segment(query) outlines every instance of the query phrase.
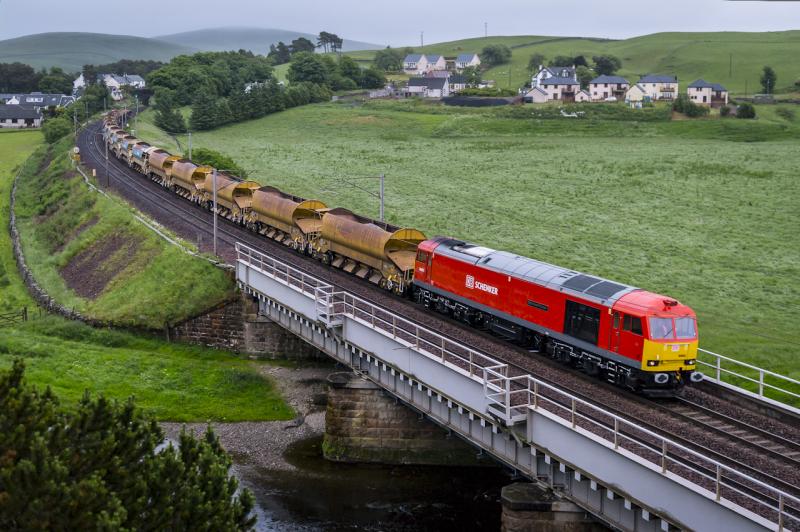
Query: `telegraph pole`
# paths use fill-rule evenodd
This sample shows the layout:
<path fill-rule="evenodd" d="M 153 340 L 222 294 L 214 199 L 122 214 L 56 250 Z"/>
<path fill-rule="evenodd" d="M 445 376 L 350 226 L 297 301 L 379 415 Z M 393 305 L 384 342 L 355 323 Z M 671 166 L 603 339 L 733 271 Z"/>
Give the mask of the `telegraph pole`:
<path fill-rule="evenodd" d="M 424 47 L 424 31 L 421 31 L 420 34 L 420 39 L 421 47 Z"/>
<path fill-rule="evenodd" d="M 136 113 L 134 117 L 135 125 L 134 123 L 134 128 L 137 128 L 138 124 L 139 101 L 138 95 L 137 93 L 136 98 Z"/>
<path fill-rule="evenodd" d="M 380 176 L 380 193 L 379 191 L 380 199 L 380 208 L 379 215 L 380 221 L 384 221 L 384 191 L 385 174 L 381 173 Z"/>
<path fill-rule="evenodd" d="M 486 22 L 484 23 L 485 29 L 485 38 L 488 38 L 488 22 Z"/>
<path fill-rule="evenodd" d="M 190 130 L 188 133 L 188 159 L 191 160 L 192 156 L 192 133 Z"/>
<path fill-rule="evenodd" d="M 104 139 L 105 151 L 105 168 L 106 184 L 107 188 L 110 188 L 110 178 L 108 170 L 108 160 L 109 162 L 108 153 L 108 143 L 106 139 Z"/>
<path fill-rule="evenodd" d="M 213 254 L 217 257 L 217 230 L 218 226 L 217 215 L 217 169 L 214 167 L 212 175 L 213 199 Z"/>

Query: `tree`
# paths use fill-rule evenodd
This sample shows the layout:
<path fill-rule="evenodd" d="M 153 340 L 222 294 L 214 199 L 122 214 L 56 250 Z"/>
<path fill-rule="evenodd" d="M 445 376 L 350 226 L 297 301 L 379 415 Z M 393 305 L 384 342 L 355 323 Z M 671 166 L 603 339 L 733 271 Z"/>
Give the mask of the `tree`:
<path fill-rule="evenodd" d="M 358 84 L 360 82 L 362 74 L 362 69 L 355 60 L 348 56 L 343 56 L 339 59 L 338 66 L 338 70 L 341 75 L 352 80 Z"/>
<path fill-rule="evenodd" d="M 540 53 L 534 53 L 530 58 L 528 64 L 528 70 L 534 72 L 538 72 L 540 66 L 544 66 L 546 59 L 544 55 Z"/>
<path fill-rule="evenodd" d="M 512 53 L 508 46 L 500 44 L 495 44 L 493 45 L 488 45 L 484 47 L 480 55 L 484 63 L 493 66 L 506 63 L 510 61 Z"/>
<path fill-rule="evenodd" d="M 587 89 L 591 80 L 594 79 L 595 75 L 594 71 L 589 68 L 585 66 L 577 66 L 576 71 L 576 75 L 580 84 L 582 89 Z"/>
<path fill-rule="evenodd" d="M 31 66 L 18 62 L 12 63 L 0 63 L 0 92 L 7 93 L 29 93 L 37 90 L 41 74 L 37 73 Z"/>
<path fill-rule="evenodd" d="M 578 55 L 573 58 L 572 63 L 573 65 L 578 66 L 583 66 L 587 67 L 589 66 L 585 56 L 581 55 Z"/>
<path fill-rule="evenodd" d="M 69 119 L 63 117 L 46 120 L 42 126 L 42 131 L 44 135 L 45 139 L 48 144 L 53 144 L 68 134 L 72 132 L 72 125 Z"/>
<path fill-rule="evenodd" d="M 156 102 L 154 106 L 155 112 L 154 121 L 156 126 L 170 133 L 182 133 L 186 131 L 186 125 L 183 116 L 175 105 L 175 92 L 169 89 L 159 88 L 155 91 Z"/>
<path fill-rule="evenodd" d="M 612 55 L 600 55 L 591 57 L 594 64 L 594 69 L 598 75 L 611 75 L 621 68 L 622 64 L 620 59 Z"/>
<path fill-rule="evenodd" d="M 270 51 L 267 57 L 273 60 L 273 64 L 278 65 L 288 63 L 291 59 L 291 50 L 286 44 L 281 41 L 279 41 L 277 45 L 270 45 Z"/>
<path fill-rule="evenodd" d="M 557 55 L 550 61 L 548 66 L 553 67 L 557 66 L 568 67 L 574 65 L 574 58 L 570 56 L 561 55 Z"/>
<path fill-rule="evenodd" d="M 475 66 L 466 67 L 462 72 L 463 77 L 464 76 L 467 86 L 473 87 L 477 86 L 481 83 L 482 79 L 482 74 L 479 68 Z"/>
<path fill-rule="evenodd" d="M 292 40 L 290 47 L 290 50 L 292 54 L 300 52 L 314 52 L 316 47 L 314 43 L 308 39 L 303 37 Z"/>
<path fill-rule="evenodd" d="M 241 167 L 229 156 L 214 150 L 203 148 L 197 148 L 193 150 L 193 161 L 195 164 L 211 166 L 218 169 L 228 171 L 239 177 L 246 178 L 248 173 Z"/>
<path fill-rule="evenodd" d="M 196 439 L 184 431 L 180 436 L 178 449 L 171 444 L 156 452 L 164 437 L 157 423 L 136 407 L 132 399 L 124 403 L 89 397 L 88 391 L 73 408 L 62 408 L 50 389 L 41 392 L 25 383 L 23 361 L 15 360 L 11 370 L 0 373 L 0 475 L 0 529 L 74 530 L 122 529 L 133 530 L 250 530 L 254 524 L 252 494 L 246 489 L 237 494 L 238 482 L 229 473 L 231 462 L 210 427 L 202 439 Z"/>
<path fill-rule="evenodd" d="M 342 49 L 343 39 L 332 33 L 321 31 L 317 40 L 317 47 L 322 48 L 326 52 L 336 52 Z"/>
<path fill-rule="evenodd" d="M 331 73 L 327 64 L 319 55 L 307 52 L 302 52 L 295 55 L 292 59 L 287 75 L 287 79 L 292 82 L 308 82 L 320 84 L 328 84 Z"/>
<path fill-rule="evenodd" d="M 688 117 L 694 118 L 704 116 L 709 114 L 709 108 L 704 106 L 698 105 L 690 100 L 687 94 L 683 93 L 678 95 L 678 96 L 673 103 L 673 110 L 677 112 L 685 114 Z"/>
<path fill-rule="evenodd" d="M 755 119 L 756 115 L 755 107 L 749 103 L 743 103 L 738 106 L 736 114 L 737 118 L 746 119 Z"/>
<path fill-rule="evenodd" d="M 378 50 L 375 55 L 374 62 L 375 67 L 386 72 L 397 72 L 403 70 L 403 64 L 404 56 L 402 51 L 388 47 L 382 50 Z"/>
<path fill-rule="evenodd" d="M 200 131 L 212 129 L 220 125 L 217 120 L 216 98 L 206 92 L 201 92 L 196 97 L 191 109 L 190 126 L 193 131 Z"/>
<path fill-rule="evenodd" d="M 351 78 L 345 77 L 336 71 L 335 73 L 330 76 L 328 83 L 332 90 L 337 91 L 349 91 L 354 90 L 358 88 L 358 84 L 353 80 Z"/>
<path fill-rule="evenodd" d="M 764 66 L 762 74 L 760 78 L 762 89 L 765 94 L 770 94 L 774 93 L 776 85 L 777 80 L 777 76 L 773 68 L 769 66 Z"/>
<path fill-rule="evenodd" d="M 385 87 L 387 82 L 386 76 L 381 71 L 376 68 L 371 67 L 362 72 L 361 81 L 361 86 L 366 89 L 377 89 Z"/>

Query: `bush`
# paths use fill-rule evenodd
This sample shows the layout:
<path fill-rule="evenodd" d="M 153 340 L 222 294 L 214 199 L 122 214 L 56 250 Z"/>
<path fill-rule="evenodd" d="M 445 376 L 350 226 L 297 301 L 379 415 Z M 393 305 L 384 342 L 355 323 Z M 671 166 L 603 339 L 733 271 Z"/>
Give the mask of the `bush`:
<path fill-rule="evenodd" d="M 708 107 L 698 105 L 692 102 L 686 94 L 680 94 L 673 103 L 673 109 L 677 112 L 682 113 L 691 118 L 701 117 L 709 114 L 710 110 Z"/>
<path fill-rule="evenodd" d="M 776 109 L 776 114 L 784 119 L 788 121 L 794 121 L 796 116 L 795 111 L 792 109 L 784 107 L 780 107 Z"/>
<path fill-rule="evenodd" d="M 46 121 L 43 125 L 42 129 L 45 139 L 48 144 L 53 144 L 63 137 L 71 132 L 72 128 L 70 122 L 65 118 L 55 118 Z"/>
<path fill-rule="evenodd" d="M 737 113 L 737 118 L 746 119 L 753 119 L 756 117 L 756 113 L 755 108 L 752 104 L 748 103 L 743 103 L 738 106 Z"/>
<path fill-rule="evenodd" d="M 473 96 L 496 97 L 506 97 L 515 96 L 519 93 L 513 89 L 491 88 L 467 88 L 459 92 L 459 95 L 464 96 Z"/>
<path fill-rule="evenodd" d="M 720 115 L 721 117 L 725 117 L 729 116 L 731 112 L 731 108 L 729 106 L 725 105 L 720 108 Z"/>
<path fill-rule="evenodd" d="M 499 44 L 485 46 L 481 53 L 482 62 L 491 66 L 507 63 L 511 60 L 512 53 L 511 49 L 507 46 Z"/>
<path fill-rule="evenodd" d="M 243 178 L 247 178 L 247 172 L 241 167 L 230 157 L 224 154 L 214 150 L 203 148 L 194 148 L 192 155 L 192 159 L 195 164 L 211 166 L 220 170 L 224 170 L 227 172 Z"/>
<path fill-rule="evenodd" d="M 353 79 L 346 77 L 338 73 L 336 73 L 332 75 L 331 74 L 329 82 L 332 90 L 337 91 L 349 91 L 357 89 L 358 87 L 357 83 Z"/>

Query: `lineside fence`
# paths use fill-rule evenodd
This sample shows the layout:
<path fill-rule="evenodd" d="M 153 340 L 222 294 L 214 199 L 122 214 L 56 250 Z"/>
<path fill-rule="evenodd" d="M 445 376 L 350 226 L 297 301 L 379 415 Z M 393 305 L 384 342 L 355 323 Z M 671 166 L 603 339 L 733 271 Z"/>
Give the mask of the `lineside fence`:
<path fill-rule="evenodd" d="M 10 326 L 24 322 L 28 320 L 28 308 L 24 306 L 21 310 L 17 311 L 8 312 L 4 312 L 0 313 L 0 327 Z"/>

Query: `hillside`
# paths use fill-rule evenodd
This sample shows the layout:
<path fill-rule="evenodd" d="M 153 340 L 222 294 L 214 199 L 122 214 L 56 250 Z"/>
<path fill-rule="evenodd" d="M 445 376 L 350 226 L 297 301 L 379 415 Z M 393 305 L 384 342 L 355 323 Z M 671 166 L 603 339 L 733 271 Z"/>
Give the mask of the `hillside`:
<path fill-rule="evenodd" d="M 228 28 L 211 28 L 160 36 L 155 39 L 179 45 L 205 51 L 222 51 L 244 49 L 260 54 L 268 53 L 271 44 L 276 44 L 280 41 L 288 43 L 299 37 L 304 37 L 316 43 L 316 36 L 308 33 L 281 29 L 246 27 L 230 27 Z M 383 48 L 379 45 L 345 39 L 343 45 L 344 51 L 361 50 L 370 50 Z"/>
<path fill-rule="evenodd" d="M 0 41 L 0 62 L 13 62 L 17 61 L 28 64 L 37 69 L 44 67 L 58 66 L 69 72 L 78 72 L 84 64 L 107 64 L 121 59 L 168 60 L 177 55 L 196 51 L 191 48 L 181 45 L 153 39 L 133 36 L 74 32 L 46 33 L 31 35 Z"/>
<path fill-rule="evenodd" d="M 505 44 L 512 49 L 512 63 L 490 69 L 485 75 L 485 79 L 494 79 L 500 87 L 519 87 L 529 80 L 528 61 L 533 54 L 540 53 L 549 59 L 557 55 L 582 56 L 589 57 L 600 54 L 613 54 L 622 59 L 623 67 L 619 73 L 634 82 L 643 73 L 675 73 L 683 84 L 701 77 L 710 81 L 721 83 L 736 93 L 752 93 L 758 89 L 760 72 L 765 63 L 771 65 L 777 72 L 779 89 L 789 88 L 800 76 L 800 30 L 793 31 L 752 33 L 738 32 L 676 33 L 659 33 L 622 40 L 609 40 L 574 37 L 514 36 L 479 38 L 434 44 L 423 48 L 415 47 L 415 51 L 452 56 L 462 52 L 479 52 L 487 44 Z M 375 52 L 366 51 L 350 54 L 359 59 L 370 60 Z"/>

